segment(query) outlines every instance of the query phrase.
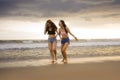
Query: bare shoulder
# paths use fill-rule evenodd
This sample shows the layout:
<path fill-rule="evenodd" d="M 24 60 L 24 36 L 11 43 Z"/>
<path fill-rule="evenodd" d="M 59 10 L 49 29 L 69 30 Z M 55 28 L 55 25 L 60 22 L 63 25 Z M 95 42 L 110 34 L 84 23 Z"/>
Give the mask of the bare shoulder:
<path fill-rule="evenodd" d="M 66 30 L 69 31 L 69 29 L 70 28 L 66 27 Z"/>
<path fill-rule="evenodd" d="M 59 28 L 59 32 L 61 29 L 62 28 Z"/>

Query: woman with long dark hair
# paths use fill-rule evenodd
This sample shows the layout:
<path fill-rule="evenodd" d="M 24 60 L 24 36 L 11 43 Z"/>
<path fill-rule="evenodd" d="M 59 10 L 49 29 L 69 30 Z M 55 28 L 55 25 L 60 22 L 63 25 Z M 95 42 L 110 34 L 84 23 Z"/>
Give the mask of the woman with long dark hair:
<path fill-rule="evenodd" d="M 71 32 L 69 28 L 68 28 L 63 20 L 60 20 L 59 25 L 60 26 L 59 31 L 59 35 L 61 39 L 61 50 L 63 57 L 63 58 L 62 62 L 67 63 L 67 57 L 66 50 L 69 44 L 70 44 L 70 40 L 68 34 L 68 33 L 76 39 L 74 40 L 78 40 L 77 37 L 74 36 Z"/>
<path fill-rule="evenodd" d="M 48 33 L 48 47 L 50 51 L 51 55 L 52 63 L 56 62 L 57 60 L 57 50 L 56 52 L 57 39 L 56 38 L 58 33 L 56 25 L 50 20 L 47 20 L 45 25 L 44 34 Z"/>

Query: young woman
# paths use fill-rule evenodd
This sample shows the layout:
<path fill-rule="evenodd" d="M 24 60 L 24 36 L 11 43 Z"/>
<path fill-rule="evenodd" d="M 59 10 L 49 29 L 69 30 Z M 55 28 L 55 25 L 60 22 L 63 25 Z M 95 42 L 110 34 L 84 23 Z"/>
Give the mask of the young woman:
<path fill-rule="evenodd" d="M 58 33 L 56 25 L 50 20 L 47 20 L 45 25 L 44 34 L 48 33 L 48 47 L 50 51 L 51 55 L 52 63 L 56 62 L 57 58 L 57 53 L 56 48 L 57 42 L 56 38 Z"/>
<path fill-rule="evenodd" d="M 60 20 L 59 25 L 60 26 L 59 31 L 59 35 L 61 39 L 61 50 L 63 57 L 63 58 L 62 62 L 67 63 L 67 59 L 66 50 L 69 44 L 70 44 L 70 40 L 68 34 L 68 33 L 76 39 L 74 40 L 78 40 L 77 37 L 74 36 L 71 32 L 69 28 L 68 28 L 63 20 Z"/>

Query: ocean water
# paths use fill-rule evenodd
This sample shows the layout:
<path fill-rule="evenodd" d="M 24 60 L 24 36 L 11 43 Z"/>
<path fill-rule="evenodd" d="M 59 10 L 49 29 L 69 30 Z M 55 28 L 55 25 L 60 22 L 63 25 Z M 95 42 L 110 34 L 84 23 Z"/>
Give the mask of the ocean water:
<path fill-rule="evenodd" d="M 20 41 L 20 43 L 16 42 L 4 42 L 0 43 L 0 68 L 13 67 L 21 67 L 36 66 L 40 66 L 52 64 L 50 62 L 50 56 L 48 48 L 47 49 L 48 45 L 47 42 L 36 42 L 38 43 L 30 42 L 25 42 L 21 43 Z M 120 61 L 120 41 L 118 40 L 116 41 L 83 41 L 75 42 L 71 41 L 70 46 L 69 44 L 70 49 L 74 49 L 70 51 L 73 51 L 67 56 L 71 56 L 73 57 L 69 59 L 69 63 L 81 63 L 92 62 L 96 62 L 113 61 Z M 104 55 L 102 50 L 104 50 L 105 49 L 101 49 L 100 54 L 99 52 L 96 57 L 96 53 L 98 52 L 91 51 L 93 52 L 89 52 L 86 53 L 87 50 L 83 52 L 86 54 L 80 54 L 80 57 L 79 56 L 78 58 L 79 54 L 72 54 L 72 52 L 74 52 L 75 47 L 77 47 L 77 49 L 85 47 L 107 47 L 105 46 L 110 46 L 114 47 L 115 46 L 119 46 L 114 48 L 117 48 L 112 50 L 114 51 L 110 52 L 112 53 L 106 52 L 106 54 L 104 54 L 108 56 L 101 56 L 102 55 Z M 58 64 L 62 64 L 61 62 L 61 58 L 58 59 Z M 60 47 L 60 43 L 58 40 L 58 44 L 57 46 L 58 48 Z M 83 55 L 87 55 L 87 57 L 81 57 Z M 59 57 L 62 54 L 58 54 Z M 72 56 L 77 56 L 76 58 Z M 78 52 L 80 51 L 76 52 L 76 53 L 80 53 Z M 115 55 L 114 53 L 115 51 Z M 111 55 L 109 56 L 107 55 Z M 88 56 L 87 54 L 88 53 Z"/>
<path fill-rule="evenodd" d="M 25 48 L 23 49 L 28 48 L 44 48 L 48 47 L 48 43 L 46 42 L 32 43 L 33 42 L 29 43 L 21 43 L 14 42 L 10 43 L 0 43 L 0 50 L 9 49 L 21 49 Z M 74 46 L 81 47 L 86 47 L 89 46 L 87 47 L 92 46 L 119 46 L 120 45 L 120 41 L 90 41 L 82 42 L 78 41 L 80 42 L 71 42 L 69 46 L 72 47 L 76 47 Z M 60 42 L 57 42 L 57 47 L 60 47 Z"/>

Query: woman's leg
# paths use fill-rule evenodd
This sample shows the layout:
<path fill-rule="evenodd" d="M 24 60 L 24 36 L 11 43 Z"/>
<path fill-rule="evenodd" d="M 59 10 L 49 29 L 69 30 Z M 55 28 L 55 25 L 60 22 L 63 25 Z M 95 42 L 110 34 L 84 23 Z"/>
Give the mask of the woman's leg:
<path fill-rule="evenodd" d="M 64 52 L 62 51 L 64 46 L 64 44 L 61 44 L 61 51 L 63 58 L 62 62 L 64 62 Z"/>
<path fill-rule="evenodd" d="M 57 60 L 57 49 L 56 51 L 57 42 L 53 42 L 52 47 L 52 48 L 54 55 L 54 59 Z"/>
<path fill-rule="evenodd" d="M 61 48 L 61 49 L 63 57 L 63 61 L 66 62 L 67 62 L 67 57 L 66 50 L 69 44 L 70 43 L 66 43 L 63 45 L 62 43 Z"/>
<path fill-rule="evenodd" d="M 52 62 L 54 62 L 54 54 L 52 48 L 52 43 L 49 42 L 48 45 L 48 47 L 50 51 Z"/>

